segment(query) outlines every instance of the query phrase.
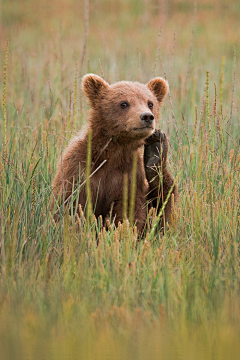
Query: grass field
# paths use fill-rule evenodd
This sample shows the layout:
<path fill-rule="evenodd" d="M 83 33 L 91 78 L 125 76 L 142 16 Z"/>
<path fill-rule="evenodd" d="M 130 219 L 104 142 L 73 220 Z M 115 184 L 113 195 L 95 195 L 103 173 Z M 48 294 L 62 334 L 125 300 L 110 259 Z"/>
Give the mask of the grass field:
<path fill-rule="evenodd" d="M 0 45 L 1 90 L 0 127 L 1 159 L 0 180 L 0 359 L 238 359 L 240 351 L 240 268 L 239 257 L 240 225 L 240 115 L 239 57 L 240 51 L 240 32 L 239 28 L 240 6 L 237 0 L 222 1 L 140 0 L 69 1 L 1 0 Z M 76 227 L 73 216 L 64 215 L 58 224 L 54 223 L 49 209 L 51 192 L 51 184 L 59 157 L 72 135 L 82 128 L 88 115 L 88 105 L 81 91 L 81 76 L 88 72 L 96 73 L 110 82 L 124 79 L 148 82 L 153 76 L 162 76 L 168 79 L 171 93 L 165 100 L 157 126 L 168 135 L 171 145 L 169 152 L 169 166 L 174 177 L 180 174 L 178 181 L 180 199 L 174 210 L 173 223 L 166 230 L 165 235 L 157 234 L 139 242 L 135 229 L 128 229 L 126 223 L 116 229 L 111 225 L 107 231 L 93 217 L 87 222 L 82 215 Z"/>

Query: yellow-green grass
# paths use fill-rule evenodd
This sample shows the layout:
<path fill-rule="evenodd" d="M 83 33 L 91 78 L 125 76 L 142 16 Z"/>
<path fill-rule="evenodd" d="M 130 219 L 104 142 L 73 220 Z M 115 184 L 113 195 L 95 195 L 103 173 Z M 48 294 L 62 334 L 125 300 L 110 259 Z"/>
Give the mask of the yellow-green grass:
<path fill-rule="evenodd" d="M 216 0 L 202 1 L 195 6 L 191 1 L 90 1 L 89 22 L 84 19 L 84 2 L 72 1 L 2 1 L 1 22 L 0 59 L 3 103 L 1 107 L 0 134 L 1 152 L 0 187 L 0 352 L 3 359 L 29 358 L 138 359 L 238 359 L 240 347 L 239 252 L 240 228 L 239 197 L 240 192 L 239 63 L 239 6 L 237 1 L 229 1 L 227 5 Z M 168 135 L 171 145 L 169 151 L 169 166 L 175 178 L 178 174 L 179 202 L 175 207 L 171 226 L 166 228 L 165 235 L 149 232 L 140 242 L 135 230 L 128 227 L 126 222 L 116 229 L 110 224 L 107 231 L 102 228 L 101 219 L 96 220 L 90 213 L 86 220 L 82 216 L 75 222 L 74 214 L 60 214 L 60 222 L 55 225 L 49 210 L 52 181 L 58 159 L 72 135 L 81 129 L 87 118 L 88 107 L 81 91 L 81 76 L 87 72 L 95 72 L 110 82 L 125 79 L 147 82 L 154 76 L 166 76 L 170 85 L 170 95 L 166 99 L 157 125 Z M 86 50 L 83 54 L 85 29 L 89 27 Z M 5 52 L 8 37 L 9 53 Z"/>

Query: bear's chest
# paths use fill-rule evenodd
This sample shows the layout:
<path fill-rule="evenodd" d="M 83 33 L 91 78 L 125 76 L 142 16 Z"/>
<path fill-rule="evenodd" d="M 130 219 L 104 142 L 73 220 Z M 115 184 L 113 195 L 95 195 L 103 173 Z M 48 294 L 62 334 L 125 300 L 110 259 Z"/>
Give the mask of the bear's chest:
<path fill-rule="evenodd" d="M 114 170 L 107 171 L 103 169 L 99 174 L 98 179 L 98 202 L 101 208 L 110 208 L 112 205 L 112 203 L 123 199 L 124 186 L 127 186 L 128 197 L 131 193 L 132 183 L 132 171 L 127 173 L 127 172 L 120 168 L 118 169 L 115 168 Z M 140 193 L 142 194 L 147 192 L 148 188 L 148 184 L 146 179 L 144 169 L 139 169 L 138 167 L 136 175 L 136 193 Z M 124 184 L 124 174 L 127 174 L 127 183 Z"/>
<path fill-rule="evenodd" d="M 99 199 L 100 202 L 105 202 L 107 206 L 113 201 L 120 198 L 123 190 L 123 172 L 114 170 L 110 171 L 103 170 L 99 173 L 98 177 Z"/>
<path fill-rule="evenodd" d="M 94 192 L 96 195 L 95 200 L 97 197 L 97 201 L 95 203 L 95 212 L 96 216 L 101 215 L 104 217 L 107 216 L 113 207 L 122 203 L 123 199 L 124 186 L 124 174 L 127 174 L 127 186 L 128 198 L 130 199 L 131 195 L 132 181 L 132 173 L 133 159 L 129 156 L 124 162 L 122 157 L 108 159 L 107 163 L 100 168 L 94 176 L 94 181 L 93 181 L 95 189 Z M 141 196 L 141 198 L 145 196 L 147 192 L 148 188 L 142 157 L 139 153 L 136 174 L 136 197 Z"/>

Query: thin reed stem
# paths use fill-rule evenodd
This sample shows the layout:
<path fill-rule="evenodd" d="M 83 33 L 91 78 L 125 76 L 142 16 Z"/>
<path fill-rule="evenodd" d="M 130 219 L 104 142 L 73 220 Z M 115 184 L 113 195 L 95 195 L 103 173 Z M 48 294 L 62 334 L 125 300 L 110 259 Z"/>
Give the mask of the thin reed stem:
<path fill-rule="evenodd" d="M 135 204 L 136 186 L 136 177 L 137 169 L 138 153 L 136 152 L 134 152 L 133 159 L 132 171 L 131 180 L 131 189 L 130 200 L 129 219 L 131 225 L 133 225 L 134 218 Z"/>
<path fill-rule="evenodd" d="M 224 81 L 224 77 L 225 61 L 225 56 L 222 57 L 221 69 L 220 86 L 220 114 L 223 115 L 223 97 Z"/>
<path fill-rule="evenodd" d="M 5 52 L 4 67 L 4 71 L 3 90 L 3 100 L 2 98 L 3 108 L 4 126 L 4 145 L 5 151 L 6 153 L 7 139 L 7 119 L 6 100 L 7 82 L 7 66 L 8 60 L 9 44 L 9 40 L 7 39 Z"/>
<path fill-rule="evenodd" d="M 90 178 L 91 167 L 92 153 L 92 149 L 91 151 L 92 145 L 92 131 L 93 130 L 89 129 L 88 136 L 87 154 L 86 165 L 86 187 L 87 205 L 87 222 L 91 221 L 90 220 L 90 218 L 93 212 L 92 205 L 91 191 Z"/>
<path fill-rule="evenodd" d="M 182 172 L 182 170 L 176 177 L 174 181 L 172 186 L 171 187 L 163 204 L 161 209 L 158 214 L 150 232 L 147 238 L 147 241 L 154 237 L 157 227 L 160 221 L 163 214 L 165 208 L 169 200 L 174 188 L 176 185 L 178 179 Z"/>
<path fill-rule="evenodd" d="M 74 95 L 73 112 L 73 120 L 75 128 L 76 130 L 77 126 L 77 95 L 78 91 L 77 93 L 78 87 L 78 62 L 76 62 L 75 80 L 74 85 Z"/>
<path fill-rule="evenodd" d="M 88 38 L 89 26 L 89 0 L 84 0 L 84 36 L 83 43 L 82 54 L 80 62 L 79 71 L 79 76 L 81 76 L 83 67 L 84 60 L 86 55 L 87 42 Z"/>
<path fill-rule="evenodd" d="M 126 172 L 123 177 L 123 220 L 126 220 L 127 218 L 128 199 L 128 175 Z"/>

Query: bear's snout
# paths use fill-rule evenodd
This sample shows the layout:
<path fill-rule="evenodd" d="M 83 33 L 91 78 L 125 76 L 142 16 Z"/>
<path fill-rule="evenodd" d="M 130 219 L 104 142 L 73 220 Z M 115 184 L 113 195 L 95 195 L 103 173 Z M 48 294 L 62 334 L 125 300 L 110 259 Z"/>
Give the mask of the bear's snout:
<path fill-rule="evenodd" d="M 154 115 L 152 113 L 148 112 L 145 112 L 141 114 L 140 117 L 141 122 L 146 126 L 151 125 L 154 120 Z"/>

